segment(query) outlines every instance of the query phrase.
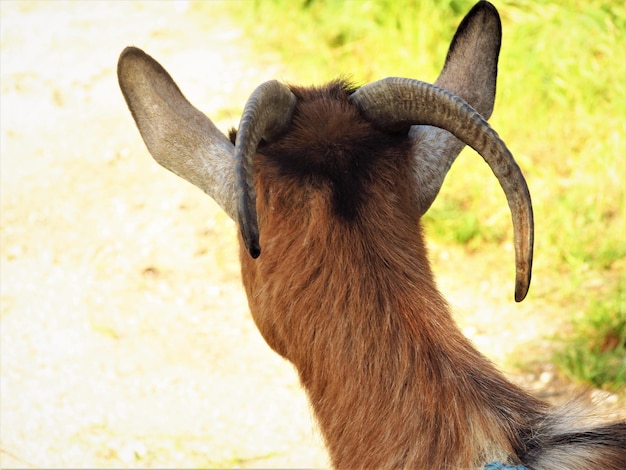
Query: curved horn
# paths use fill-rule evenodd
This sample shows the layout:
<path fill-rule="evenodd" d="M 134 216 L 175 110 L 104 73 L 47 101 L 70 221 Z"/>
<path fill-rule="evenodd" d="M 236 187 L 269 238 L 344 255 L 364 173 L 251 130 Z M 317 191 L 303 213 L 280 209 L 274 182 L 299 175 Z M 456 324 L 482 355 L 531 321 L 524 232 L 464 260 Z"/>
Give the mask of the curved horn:
<path fill-rule="evenodd" d="M 256 192 L 254 183 L 253 160 L 258 146 L 261 140 L 271 141 L 283 132 L 291 120 L 296 101 L 296 97 L 287 86 L 275 80 L 264 83 L 257 87 L 248 100 L 245 106 L 236 138 L 235 149 L 236 191 L 238 203 L 238 221 L 245 247 L 252 258 L 257 258 L 260 254 L 259 233 L 256 206 Z"/>
<path fill-rule="evenodd" d="M 367 85 L 357 90 L 350 98 L 371 122 L 385 129 L 393 131 L 414 125 L 429 125 L 441 128 L 451 133 L 461 141 L 475 149 L 485 160 L 497 178 L 506 196 L 513 220 L 516 267 L 515 300 L 519 302 L 525 298 L 530 284 L 532 266 L 534 227 L 532 205 L 526 181 L 512 155 L 504 143 L 486 121 L 473 108 L 460 98 L 436 86 L 415 80 L 400 78 L 387 78 Z"/>

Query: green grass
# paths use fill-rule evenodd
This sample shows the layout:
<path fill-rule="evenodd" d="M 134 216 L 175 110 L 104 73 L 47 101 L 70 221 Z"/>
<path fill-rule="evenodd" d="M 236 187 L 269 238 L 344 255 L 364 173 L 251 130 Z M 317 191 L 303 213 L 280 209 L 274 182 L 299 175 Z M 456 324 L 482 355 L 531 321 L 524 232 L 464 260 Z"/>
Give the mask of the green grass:
<path fill-rule="evenodd" d="M 534 286 L 534 295 L 544 296 L 551 304 L 580 307 L 586 316 L 575 323 L 573 337 L 565 337 L 573 349 L 554 360 L 569 374 L 599 386 L 604 382 L 603 373 L 587 373 L 585 364 L 596 364 L 600 370 L 605 367 L 595 343 L 580 341 L 580 329 L 584 329 L 585 335 L 603 337 L 608 324 L 624 337 L 624 262 L 626 252 L 626 7 L 622 1 L 580 0 L 544 1 L 519 0 L 495 2 L 504 24 L 496 105 L 491 122 L 510 147 L 527 177 L 534 203 L 536 219 L 536 244 L 535 279 L 542 279 L 541 286 Z M 449 41 L 463 15 L 469 10 L 475 1 L 404 1 L 260 0 L 224 4 L 227 15 L 244 29 L 247 39 L 260 51 L 277 53 L 286 67 L 285 81 L 303 84 L 322 83 L 338 76 L 347 76 L 360 84 L 388 76 L 406 76 L 434 82 L 445 58 Z M 488 169 L 475 164 L 476 160 L 462 155 L 453 167 L 438 199 L 425 218 L 430 233 L 444 243 L 459 243 L 474 250 L 488 249 L 512 239 L 510 216 L 503 196 Z M 584 288 L 603 278 L 608 280 L 602 288 Z M 623 344 L 613 352 L 623 360 L 626 356 Z M 610 382 L 625 383 L 623 372 Z M 199 1 L 193 8 L 201 12 L 207 4 Z M 612 315 L 598 314 L 608 309 Z"/>
<path fill-rule="evenodd" d="M 281 54 L 289 69 L 286 80 L 304 84 L 322 83 L 338 76 L 350 76 L 359 84 L 388 75 L 427 76 L 434 78 L 445 57 L 447 42 L 442 37 L 451 37 L 463 13 L 471 7 L 472 1 L 424 1 L 418 2 L 406 0 L 366 1 L 323 1 L 257 0 L 228 3 L 227 10 L 233 20 L 244 27 L 248 37 L 261 52 L 273 51 Z M 206 7 L 206 3 L 198 2 L 193 6 L 201 12 Z M 424 28 L 423 18 L 429 18 L 428 28 Z"/>
<path fill-rule="evenodd" d="M 591 308 L 573 322 L 573 333 L 566 341 L 560 340 L 561 345 L 554 355 L 554 360 L 569 377 L 575 380 L 587 382 L 599 387 L 616 390 L 626 383 L 626 357 L 624 353 L 626 346 L 626 313 L 624 307 L 625 300 L 623 293 L 617 297 L 592 302 Z"/>

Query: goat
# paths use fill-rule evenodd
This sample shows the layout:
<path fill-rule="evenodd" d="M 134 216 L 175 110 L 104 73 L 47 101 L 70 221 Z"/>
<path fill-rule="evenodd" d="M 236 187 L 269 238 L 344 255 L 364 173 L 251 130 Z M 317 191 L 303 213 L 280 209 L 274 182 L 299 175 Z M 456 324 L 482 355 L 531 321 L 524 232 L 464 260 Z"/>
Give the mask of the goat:
<path fill-rule="evenodd" d="M 528 469 L 626 469 L 626 421 L 595 425 L 583 423 L 579 413 L 571 407 L 553 408 L 508 381 L 461 333 L 437 287 L 430 267 L 420 220 L 435 198 L 449 168 L 464 145 L 471 145 L 486 160 L 504 190 L 513 218 L 516 262 L 515 300 L 524 300 L 530 284 L 534 234 L 532 205 L 524 176 L 504 143 L 486 121 L 493 110 L 502 25 L 494 6 L 481 0 L 463 19 L 452 41 L 443 69 L 434 86 L 411 79 L 389 78 L 357 88 L 339 79 L 321 87 L 304 88 L 271 81 L 258 86 L 245 105 L 239 129 L 227 137 L 186 100 L 168 73 L 145 52 L 130 46 L 121 53 L 117 72 L 123 95 L 150 153 L 163 166 L 207 192 L 239 226 L 242 277 L 253 319 L 269 346 L 294 364 L 317 418 L 334 468 L 488 468 L 518 465 Z"/>

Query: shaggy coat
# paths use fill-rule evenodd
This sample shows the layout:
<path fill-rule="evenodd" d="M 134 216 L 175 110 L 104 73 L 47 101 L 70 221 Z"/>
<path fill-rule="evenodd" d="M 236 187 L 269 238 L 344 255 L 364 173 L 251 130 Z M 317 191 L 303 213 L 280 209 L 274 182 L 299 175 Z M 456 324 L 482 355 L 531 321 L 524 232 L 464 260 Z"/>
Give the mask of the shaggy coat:
<path fill-rule="evenodd" d="M 437 287 L 430 268 L 412 180 L 411 144 L 406 135 L 388 135 L 371 126 L 348 101 L 351 86 L 336 81 L 323 88 L 291 88 L 299 100 L 289 131 L 277 142 L 261 146 L 255 160 L 258 214 L 264 254 L 255 260 L 241 247 L 242 276 L 254 320 L 265 340 L 274 350 L 294 364 L 315 412 L 335 468 L 461 468 L 478 468 L 491 461 L 523 463 L 532 468 L 557 469 L 626 468 L 626 423 L 594 430 L 576 430 L 576 416 L 551 415 L 548 406 L 508 381 L 461 333 Z M 549 463 L 555 454 L 565 463 L 554 465 Z"/>

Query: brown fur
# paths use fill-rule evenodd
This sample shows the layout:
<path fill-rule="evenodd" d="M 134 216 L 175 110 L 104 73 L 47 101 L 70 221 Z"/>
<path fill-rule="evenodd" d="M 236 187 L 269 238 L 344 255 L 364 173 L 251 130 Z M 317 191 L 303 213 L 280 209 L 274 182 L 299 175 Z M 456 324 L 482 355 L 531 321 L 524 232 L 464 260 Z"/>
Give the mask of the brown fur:
<path fill-rule="evenodd" d="M 278 142 L 260 147 L 255 164 L 262 255 L 255 261 L 241 249 L 242 275 L 253 317 L 268 345 L 295 365 L 319 423 L 335 468 L 473 468 L 494 460 L 518 462 L 531 452 L 533 430 L 547 415 L 547 406 L 507 381 L 461 334 L 436 286 L 429 263 L 415 201 L 412 161 L 406 135 L 385 135 L 366 122 L 346 99 L 351 89 L 336 81 L 323 90 L 292 89 L 299 99 L 291 128 Z M 361 194 L 344 194 L 335 185 L 344 184 Z"/>
<path fill-rule="evenodd" d="M 626 466 L 626 422 L 595 426 L 587 423 L 574 405 L 554 410 L 507 381 L 461 334 L 434 283 L 419 219 L 437 195 L 444 175 L 463 145 L 446 131 L 414 126 L 410 135 L 384 132 L 370 124 L 348 98 L 354 89 L 339 80 L 321 88 L 291 88 L 298 101 L 288 128 L 272 142 L 259 144 L 254 173 L 262 253 L 256 261 L 241 249 L 242 275 L 253 317 L 269 346 L 294 364 L 309 398 L 336 468 L 482 469 L 490 461 L 523 465 L 532 470 L 623 470 Z M 159 163 L 207 192 L 237 222 L 241 200 L 236 190 L 238 165 L 234 146 L 182 94 L 167 72 L 143 51 L 130 47 L 121 54 L 117 72 L 124 96 L 148 148 Z M 487 2 L 479 2 L 466 16 L 456 34 L 437 84 L 465 99 L 486 117 L 492 112 L 501 29 L 497 10 Z"/>

